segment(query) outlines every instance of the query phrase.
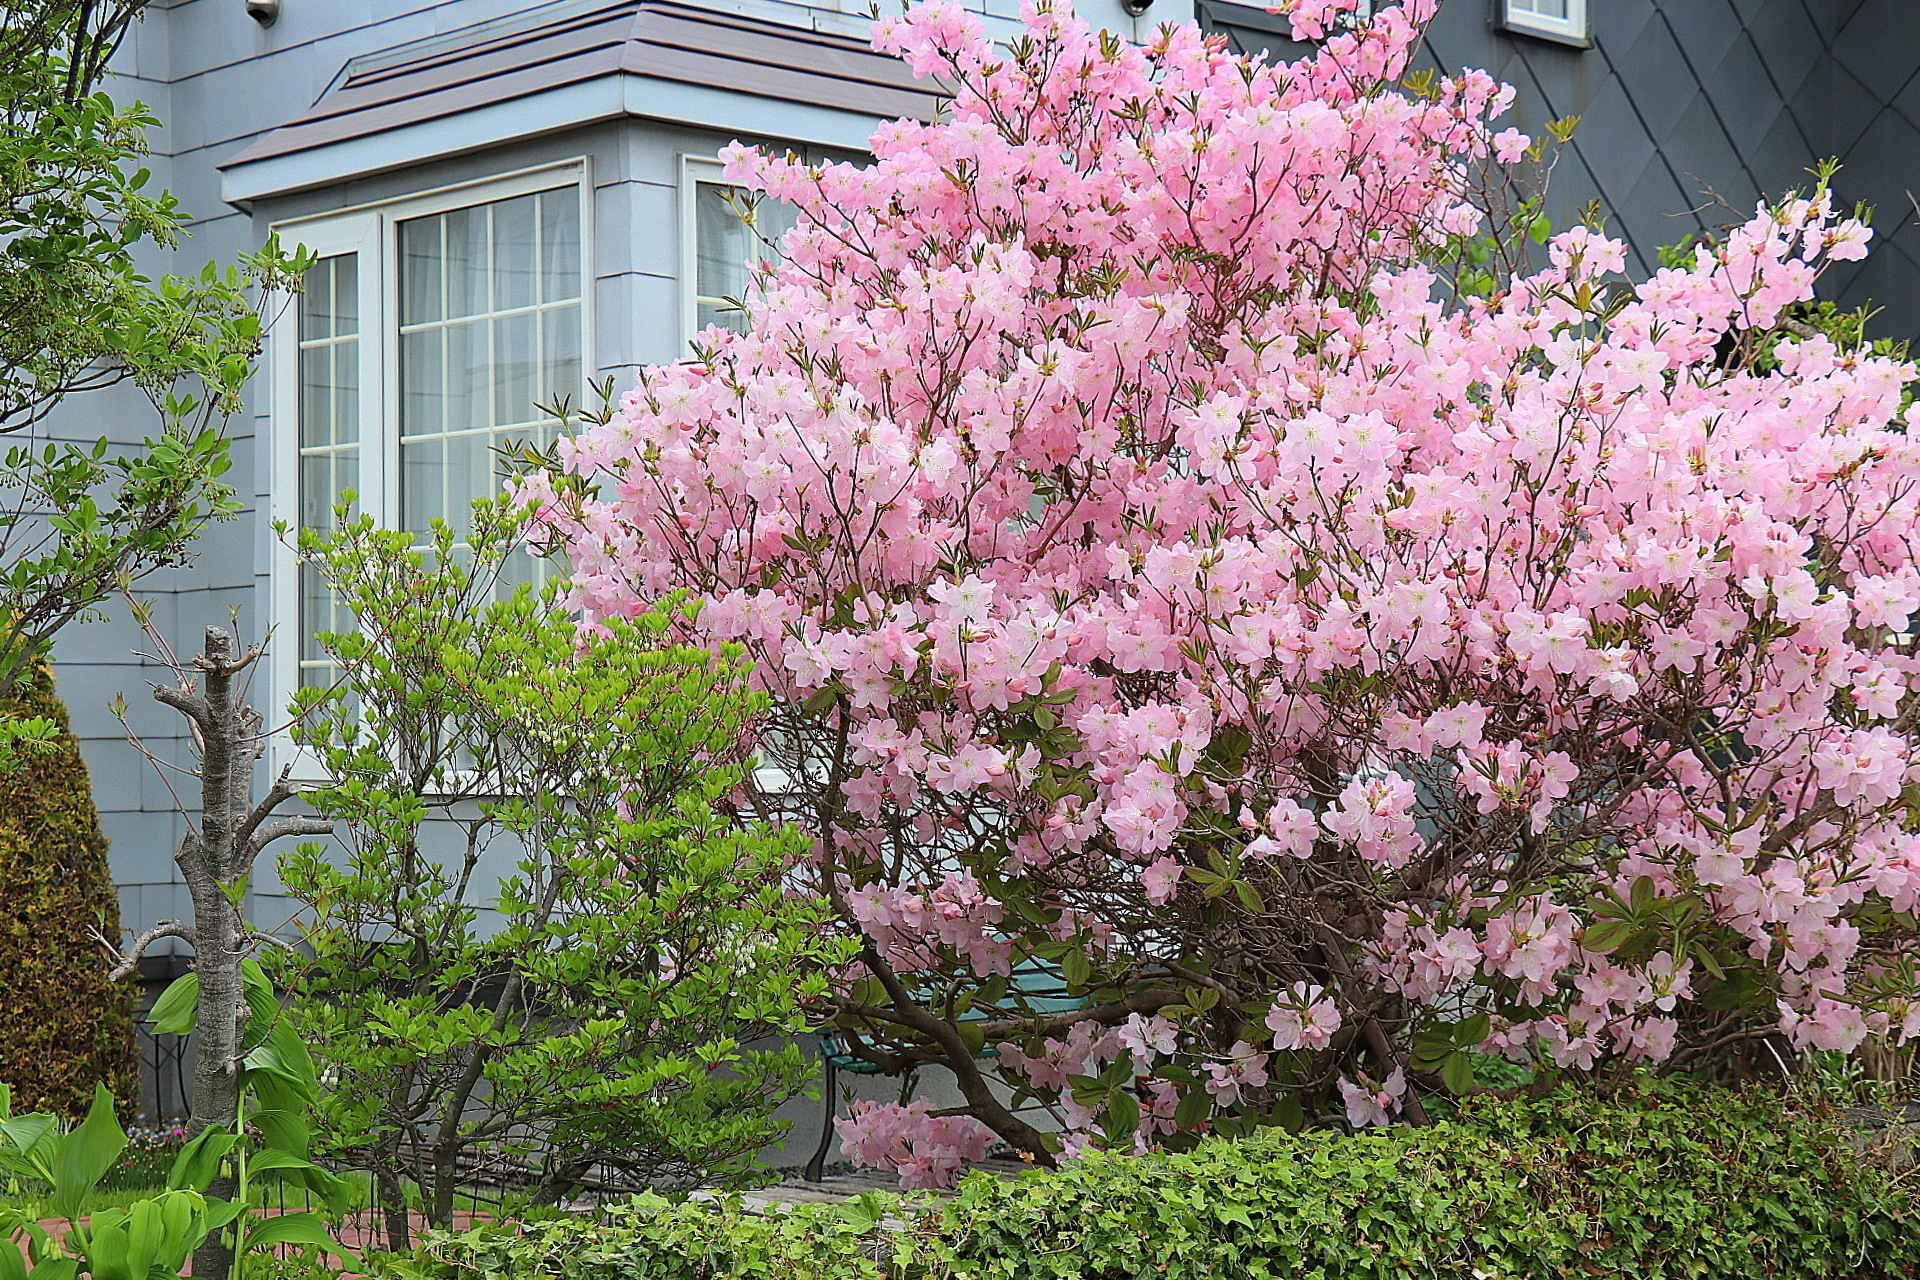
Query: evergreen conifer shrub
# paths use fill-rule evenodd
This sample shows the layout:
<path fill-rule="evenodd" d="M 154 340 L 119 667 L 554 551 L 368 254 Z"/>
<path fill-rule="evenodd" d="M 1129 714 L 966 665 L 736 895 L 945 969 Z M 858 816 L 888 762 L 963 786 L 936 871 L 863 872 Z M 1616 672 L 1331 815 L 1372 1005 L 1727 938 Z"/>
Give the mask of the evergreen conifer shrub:
<path fill-rule="evenodd" d="M 0 703 L 0 718 L 45 718 L 58 723 L 59 733 L 45 749 L 28 751 L 0 774 L 0 1082 L 12 1087 L 14 1112 L 52 1111 L 79 1120 L 86 1114 L 96 1083 L 104 1083 L 129 1111 L 137 1098 L 129 991 L 108 981 L 109 962 L 99 939 L 120 936 L 118 905 L 85 764 L 47 665 L 38 663 Z"/>

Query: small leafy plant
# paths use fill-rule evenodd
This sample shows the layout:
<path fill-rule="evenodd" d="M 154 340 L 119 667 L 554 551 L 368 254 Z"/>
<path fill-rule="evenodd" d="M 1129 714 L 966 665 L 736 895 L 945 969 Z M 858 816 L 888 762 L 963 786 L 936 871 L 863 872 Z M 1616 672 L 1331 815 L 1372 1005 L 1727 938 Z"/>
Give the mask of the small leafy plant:
<path fill-rule="evenodd" d="M 85 1120 L 70 1128 L 49 1112 L 12 1116 L 10 1089 L 0 1084 L 0 1167 L 10 1179 L 6 1197 L 0 1199 L 0 1231 L 11 1244 L 0 1248 L 0 1280 L 143 1280 L 150 1275 L 175 1275 L 201 1241 L 239 1216 L 239 1206 L 204 1195 L 225 1142 L 230 1147 L 233 1136 L 210 1129 L 180 1150 L 160 1191 L 127 1205 L 85 1215 L 85 1206 L 113 1171 L 129 1140 L 114 1114 L 113 1096 L 101 1085 Z M 67 1224 L 62 1231 L 51 1230 L 38 1220 L 41 1209 Z M 26 1244 L 25 1258 L 13 1245 Z"/>
<path fill-rule="evenodd" d="M 90 1211 L 89 1207 L 121 1174 L 130 1138 L 115 1116 L 112 1094 L 99 1086 L 85 1120 L 72 1128 L 48 1112 L 12 1116 L 10 1090 L 0 1084 L 0 1171 L 9 1179 L 0 1203 L 0 1235 L 26 1250 L 0 1246 L 0 1280 L 137 1280 L 174 1276 L 206 1240 L 230 1229 L 234 1256 L 231 1280 L 242 1280 L 250 1256 L 286 1244 L 352 1257 L 312 1212 L 262 1217 L 243 1210 L 266 1181 L 298 1181 L 339 1211 L 350 1185 L 311 1162 L 309 1115 L 318 1082 L 311 1056 L 281 1012 L 270 984 L 256 961 L 244 966 L 250 1018 L 242 1041 L 247 1050 L 239 1071 L 244 1134 L 214 1123 L 205 1126 L 174 1153 L 161 1187 L 124 1205 Z M 157 1031 L 182 1035 L 193 1028 L 198 1004 L 197 974 L 172 983 L 149 1014 Z M 207 1192 L 224 1173 L 236 1190 L 231 1201 Z M 43 1218 L 65 1222 L 64 1228 L 48 1228 Z"/>
<path fill-rule="evenodd" d="M 261 1185 L 272 1182 L 298 1183 L 320 1197 L 330 1211 L 340 1213 L 351 1193 L 350 1183 L 312 1162 L 313 1129 L 310 1116 L 318 1095 L 318 1073 L 311 1053 L 282 1009 L 260 962 L 250 959 L 242 963 L 249 1017 L 243 1037 L 239 1088 L 243 1135 L 210 1124 L 190 1141 L 178 1160 L 210 1183 L 225 1160 L 237 1204 L 250 1204 Z M 281 1245 L 300 1245 L 351 1257 L 351 1252 L 334 1240 L 319 1216 L 310 1211 L 263 1216 L 227 1217 L 214 1230 L 233 1222 L 232 1244 L 234 1259 L 228 1280 L 243 1280 L 248 1257 Z M 186 1034 L 194 1028 L 198 1014 L 198 975 L 190 973 L 170 984 L 148 1015 L 157 1033 Z"/>

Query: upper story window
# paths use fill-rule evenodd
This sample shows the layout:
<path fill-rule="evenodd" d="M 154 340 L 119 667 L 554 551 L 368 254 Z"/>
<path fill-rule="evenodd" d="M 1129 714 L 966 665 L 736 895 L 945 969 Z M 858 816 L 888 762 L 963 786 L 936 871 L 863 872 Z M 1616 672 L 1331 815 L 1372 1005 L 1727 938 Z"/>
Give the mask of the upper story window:
<path fill-rule="evenodd" d="M 1588 40 L 1586 0 L 1501 0 L 1502 8 L 1501 26 L 1507 30 L 1585 45 Z"/>
<path fill-rule="evenodd" d="M 749 289 L 752 263 L 778 260 L 780 239 L 797 221 L 798 211 L 788 204 L 763 196 L 754 201 L 745 189 L 724 182 L 718 162 L 687 156 L 682 160 L 681 217 L 684 247 L 681 268 L 683 307 L 682 332 L 689 339 L 711 324 L 740 330 L 745 320 L 737 305 Z"/>
<path fill-rule="evenodd" d="M 585 165 L 576 163 L 279 227 L 283 241 L 308 245 L 320 258 L 307 277 L 296 324 L 277 328 L 273 493 L 276 517 L 307 527 L 329 527 L 342 493 L 355 492 L 357 509 L 387 527 L 424 532 L 436 518 L 464 529 L 472 499 L 498 492 L 503 479 L 496 450 L 513 441 L 547 442 L 555 427 L 539 408 L 565 396 L 580 404 L 585 390 L 583 335 L 587 330 Z M 299 642 L 280 645 L 279 690 L 332 682 L 336 674 L 313 636 L 352 625 L 312 566 L 295 567 L 285 553 L 274 576 L 275 617 Z M 513 578 L 531 579 L 536 565 L 524 557 L 510 567 Z"/>

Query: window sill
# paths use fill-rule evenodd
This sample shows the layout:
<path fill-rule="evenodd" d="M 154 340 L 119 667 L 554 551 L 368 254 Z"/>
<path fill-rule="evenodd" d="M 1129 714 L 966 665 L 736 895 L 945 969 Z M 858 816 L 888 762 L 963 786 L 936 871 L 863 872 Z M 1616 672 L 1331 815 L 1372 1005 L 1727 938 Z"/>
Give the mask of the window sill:
<path fill-rule="evenodd" d="M 1504 34 L 1524 37 L 1573 49 L 1588 49 L 1594 46 L 1590 35 L 1575 35 L 1568 32 L 1535 26 L 1517 20 L 1507 19 L 1495 21 L 1495 28 Z"/>

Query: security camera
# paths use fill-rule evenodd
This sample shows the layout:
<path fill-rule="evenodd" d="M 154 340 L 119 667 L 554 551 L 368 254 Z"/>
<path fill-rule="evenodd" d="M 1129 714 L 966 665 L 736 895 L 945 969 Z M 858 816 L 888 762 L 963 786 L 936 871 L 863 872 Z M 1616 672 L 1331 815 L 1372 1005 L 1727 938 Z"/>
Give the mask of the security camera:
<path fill-rule="evenodd" d="M 279 16 L 282 0 L 246 0 L 246 13 L 263 27 L 273 24 Z"/>

